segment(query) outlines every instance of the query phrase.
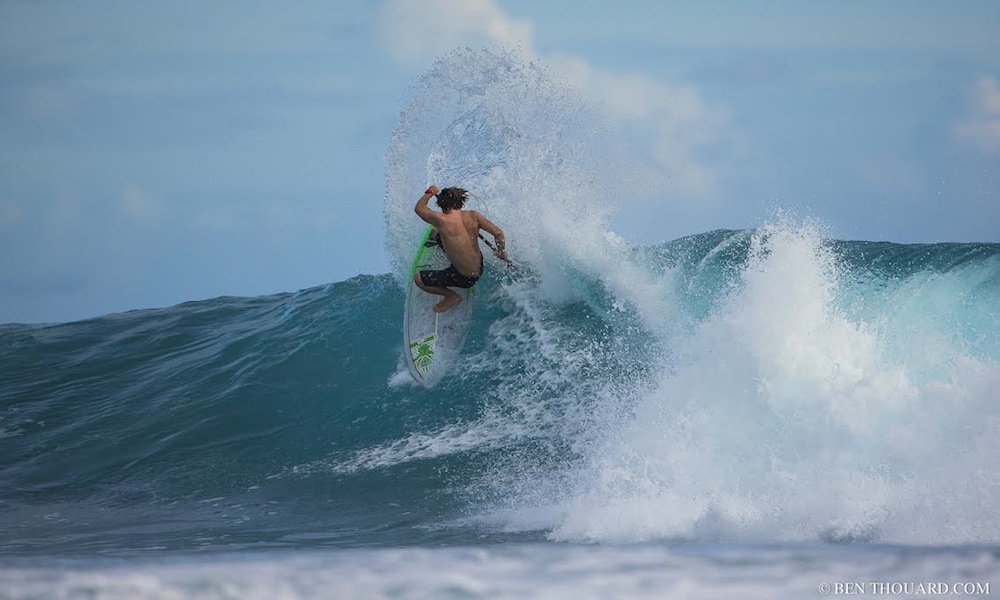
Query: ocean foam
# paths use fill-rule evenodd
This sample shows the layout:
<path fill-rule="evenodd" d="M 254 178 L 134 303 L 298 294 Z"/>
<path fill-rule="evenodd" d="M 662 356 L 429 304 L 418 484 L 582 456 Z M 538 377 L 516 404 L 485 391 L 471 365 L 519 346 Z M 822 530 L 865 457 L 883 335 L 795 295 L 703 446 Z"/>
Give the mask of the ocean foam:
<path fill-rule="evenodd" d="M 1000 477 L 992 466 L 998 449 L 1000 376 L 995 269 L 980 262 L 961 268 L 902 267 L 889 261 L 889 273 L 868 270 L 864 262 L 841 254 L 819 224 L 782 214 L 750 235 L 730 234 L 689 264 L 669 266 L 640 255 L 608 227 L 609 216 L 629 199 L 612 183 L 629 180 L 620 163 L 602 159 L 619 153 L 599 118 L 541 68 L 512 57 L 468 50 L 443 58 L 420 82 L 387 151 L 386 241 L 401 274 L 420 224 L 410 209 L 427 182 L 472 189 L 508 234 L 512 256 L 532 277 L 500 282 L 490 301 L 504 310 L 489 329 L 489 347 L 466 357 L 463 369 L 492 377 L 481 419 L 386 445 L 356 456 L 352 465 L 365 465 L 478 447 L 498 448 L 536 438 L 555 450 L 535 457 L 521 453 L 498 459 L 480 484 L 486 489 L 482 519 L 508 530 L 545 528 L 555 540 L 631 542 L 666 538 L 700 539 L 881 540 L 924 543 L 1000 541 L 1000 525 L 988 515 L 1000 508 Z M 596 321 L 600 324 L 581 337 L 579 326 Z"/>

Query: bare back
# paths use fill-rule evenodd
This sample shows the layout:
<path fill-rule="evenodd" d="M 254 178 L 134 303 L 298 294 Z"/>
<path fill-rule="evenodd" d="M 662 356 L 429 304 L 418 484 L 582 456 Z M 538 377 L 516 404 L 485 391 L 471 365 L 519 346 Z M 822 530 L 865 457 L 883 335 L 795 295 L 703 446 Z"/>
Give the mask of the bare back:
<path fill-rule="evenodd" d="M 486 221 L 485 217 L 474 211 L 467 211 L 459 209 L 455 209 L 442 213 L 437 213 L 436 226 L 442 241 L 446 255 L 453 265 L 462 275 L 479 277 L 482 273 L 483 257 L 479 248 L 478 239 L 481 221 Z"/>
<path fill-rule="evenodd" d="M 438 187 L 432 184 L 420 198 L 414 208 L 419 217 L 436 228 L 447 256 L 455 270 L 463 276 L 477 278 L 483 274 L 483 257 L 478 244 L 479 231 L 482 229 L 494 236 L 495 252 L 499 258 L 506 259 L 505 240 L 503 231 L 478 211 L 466 211 L 456 207 L 437 212 L 428 207 L 429 198 L 439 193 Z M 447 188 L 440 193 L 449 192 L 448 204 L 454 205 L 454 190 L 459 189 L 458 207 L 464 204 L 466 191 L 459 188 Z M 443 198 L 438 197 L 439 206 Z M 446 306 L 440 310 L 447 310 Z"/>

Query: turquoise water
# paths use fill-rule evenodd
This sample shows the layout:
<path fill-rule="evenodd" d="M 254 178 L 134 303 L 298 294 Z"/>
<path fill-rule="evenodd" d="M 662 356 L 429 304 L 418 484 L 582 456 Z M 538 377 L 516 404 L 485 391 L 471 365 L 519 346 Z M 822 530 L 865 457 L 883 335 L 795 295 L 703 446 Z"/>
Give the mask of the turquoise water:
<path fill-rule="evenodd" d="M 150 547 L 167 550 L 381 546 L 540 541 L 760 540 L 984 543 L 998 538 L 994 515 L 998 364 L 997 316 L 1000 312 L 1000 246 L 975 244 L 924 246 L 815 241 L 795 231 L 752 232 L 711 232 L 647 249 L 634 259 L 649 264 L 678 303 L 672 329 L 659 331 L 597 281 L 579 281 L 578 297 L 552 301 L 539 296 L 534 277 L 486 280 L 463 358 L 438 386 L 430 390 L 412 384 L 401 360 L 401 290 L 391 276 L 365 276 L 292 294 L 253 298 L 222 298 L 57 325 L 0 327 L 0 425 L 1 551 L 4 555 L 126 553 Z M 802 273 L 798 314 L 788 311 L 769 284 L 821 258 L 837 269 L 835 282 Z"/>
<path fill-rule="evenodd" d="M 936 580 L 997 582 L 996 467 L 999 369 L 995 316 L 1000 313 L 1000 246 L 977 244 L 914 246 L 816 240 L 800 231 L 710 232 L 632 253 L 676 299 L 679 326 L 660 330 L 598 281 L 578 281 L 575 296 L 553 301 L 539 294 L 537 275 L 486 279 L 463 358 L 434 390 L 412 384 L 401 358 L 401 290 L 392 276 L 365 276 L 292 294 L 253 298 L 221 298 L 64 324 L 0 326 L 0 576 L 7 598 L 64 597 L 94 589 L 109 597 L 325 597 L 323 590 L 342 590 L 346 597 L 532 597 L 605 597 L 649 597 L 643 590 L 697 597 L 704 593 L 795 597 L 826 581 Z M 768 286 L 794 269 L 824 261 L 833 270 L 799 290 L 797 315 Z"/>

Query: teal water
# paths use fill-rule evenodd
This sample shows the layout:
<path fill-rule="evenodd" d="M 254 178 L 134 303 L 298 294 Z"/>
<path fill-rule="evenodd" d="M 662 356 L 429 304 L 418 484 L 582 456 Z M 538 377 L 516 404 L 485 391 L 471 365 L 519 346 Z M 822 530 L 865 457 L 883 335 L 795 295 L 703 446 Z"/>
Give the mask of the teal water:
<path fill-rule="evenodd" d="M 11 555 L 171 550 L 375 546 L 541 541 L 616 541 L 744 539 L 980 543 L 994 540 L 996 386 L 1000 373 L 996 318 L 1000 311 L 1000 245 L 973 244 L 919 246 L 801 240 L 794 231 L 709 232 L 632 254 L 673 289 L 681 327 L 659 332 L 597 281 L 579 280 L 575 297 L 553 301 L 538 296 L 534 278 L 487 280 L 463 358 L 434 390 L 413 385 L 401 361 L 401 291 L 391 276 L 365 276 L 296 293 L 254 298 L 222 298 L 57 325 L 6 325 L 0 328 L 0 509 L 0 553 Z M 800 264 L 802 251 L 829 258 L 838 271 L 811 283 L 836 287 L 817 320 L 785 328 L 800 316 L 781 312 L 758 279 Z M 785 347 L 814 361 L 786 372 Z M 762 481 L 726 481 L 725 474 L 737 468 L 754 472 Z M 909 522 L 918 513 L 936 526 L 923 534 Z M 800 495 L 811 490 L 825 501 L 802 506 Z M 814 310 L 808 289 L 798 303 L 805 312 Z M 777 327 L 759 313 L 774 310 Z"/>

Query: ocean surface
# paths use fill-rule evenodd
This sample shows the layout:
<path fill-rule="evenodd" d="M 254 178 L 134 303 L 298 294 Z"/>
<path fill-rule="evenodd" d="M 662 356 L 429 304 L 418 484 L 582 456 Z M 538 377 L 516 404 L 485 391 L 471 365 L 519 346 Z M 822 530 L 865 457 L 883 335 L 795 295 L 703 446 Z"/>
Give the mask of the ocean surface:
<path fill-rule="evenodd" d="M 1000 244 L 950 243 L 917 245 L 835 240 L 818 221 L 778 212 L 754 229 L 710 231 L 638 247 L 612 231 L 607 220 L 618 201 L 585 193 L 606 163 L 596 154 L 585 109 L 537 68 L 508 57 L 468 51 L 444 59 L 419 83 L 386 153 L 385 235 L 394 270 L 291 293 L 253 298 L 224 297 L 61 324 L 0 326 L 0 599 L 77 598 L 808 598 L 826 595 L 991 595 L 1000 586 Z M 414 385 L 402 360 L 402 291 L 420 225 L 411 204 L 428 183 L 462 183 L 508 234 L 514 269 L 489 259 L 463 355 L 434 389 Z M 444 80 L 454 95 L 419 101 Z M 519 200 L 528 188 L 546 200 L 529 206 Z"/>

